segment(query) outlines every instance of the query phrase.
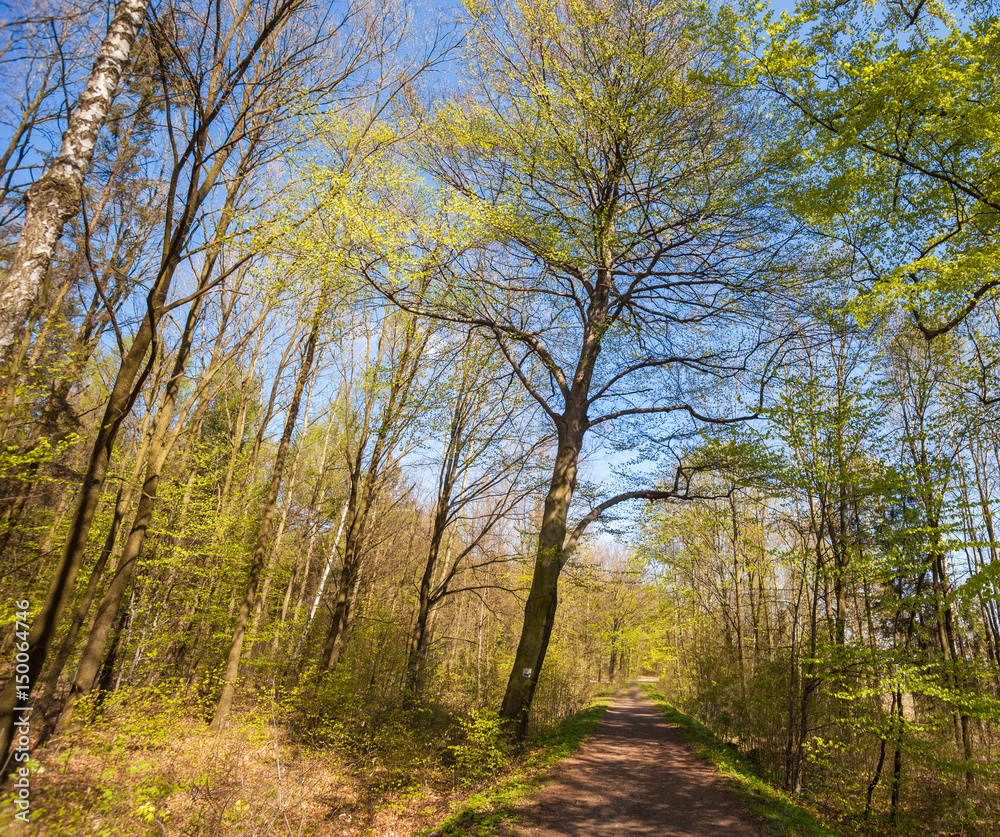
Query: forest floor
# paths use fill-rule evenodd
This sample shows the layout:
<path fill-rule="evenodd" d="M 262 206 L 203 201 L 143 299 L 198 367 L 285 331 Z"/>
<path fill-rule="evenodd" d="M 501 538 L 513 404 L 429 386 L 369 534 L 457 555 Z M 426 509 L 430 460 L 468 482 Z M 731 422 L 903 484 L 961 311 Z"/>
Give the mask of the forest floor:
<path fill-rule="evenodd" d="M 166 834 L 187 837 L 471 837 L 639 836 L 830 835 L 826 830 L 803 829 L 759 788 L 738 794 L 710 764 L 691 752 L 686 717 L 673 713 L 652 693 L 644 698 L 634 686 L 630 692 L 596 699 L 589 708 L 565 719 L 518 754 L 505 753 L 493 743 L 491 715 L 468 727 L 463 744 L 456 746 L 452 728 L 400 713 L 387 715 L 367 740 L 355 722 L 345 727 L 359 736 L 311 746 L 260 716 L 236 717 L 224 733 L 209 736 L 202 723 L 180 715 L 168 720 L 162 713 L 133 710 L 86 727 L 39 750 L 33 770 L 31 822 L 26 825 L 0 816 L 0 834 L 21 837 L 135 837 Z M 8 794 L 0 791 L 0 809 L 9 814 L 14 807 Z"/>
<path fill-rule="evenodd" d="M 247 707 L 234 714 L 223 733 L 209 734 L 206 717 L 192 717 L 192 705 L 132 695 L 131 701 L 111 704 L 90 722 L 54 739 L 32 753 L 29 822 L 17 822 L 11 786 L 0 787 L 0 837 L 276 837 L 411 837 L 436 831 L 447 821 L 478 827 L 493 817 L 490 807 L 534 793 L 557 762 L 576 749 L 596 729 L 610 699 L 603 697 L 536 737 L 522 753 L 508 753 L 496 739 L 500 724 L 491 713 L 480 713 L 465 721 L 428 709 L 371 709 L 367 715 L 333 717 L 307 731 L 276 720 L 284 714 L 280 706 Z"/>
<path fill-rule="evenodd" d="M 579 751 L 562 762 L 553 772 L 550 783 L 532 800 L 521 805 L 509 834 L 519 837 L 601 837 L 608 835 L 656 835 L 660 837 L 755 837 L 760 834 L 745 806 L 715 770 L 693 754 L 683 742 L 679 728 L 665 722 L 660 710 L 633 689 L 629 695 L 617 697 L 598 728 Z"/>

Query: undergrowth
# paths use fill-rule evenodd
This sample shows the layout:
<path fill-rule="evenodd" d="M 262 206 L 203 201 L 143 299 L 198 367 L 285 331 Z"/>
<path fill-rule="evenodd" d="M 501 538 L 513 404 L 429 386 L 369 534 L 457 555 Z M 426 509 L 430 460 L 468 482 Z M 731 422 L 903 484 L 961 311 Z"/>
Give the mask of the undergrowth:
<path fill-rule="evenodd" d="M 210 735 L 202 706 L 180 697 L 172 689 L 122 690 L 97 713 L 81 708 L 79 723 L 33 753 L 30 821 L 25 825 L 6 816 L 0 819 L 0 836 L 37 837 L 125 837 L 168 834 L 194 837 L 374 837 L 406 833 L 481 834 L 492 805 L 499 811 L 533 789 L 539 781 L 535 776 L 577 747 L 597 724 L 608 701 L 569 718 L 517 755 L 508 750 L 496 712 L 470 710 L 462 712 L 434 703 L 408 708 L 353 691 L 336 681 L 304 692 L 248 703 L 232 715 L 223 732 Z M 10 790 L 0 790 L 0 805 L 6 814 L 14 809 Z"/>

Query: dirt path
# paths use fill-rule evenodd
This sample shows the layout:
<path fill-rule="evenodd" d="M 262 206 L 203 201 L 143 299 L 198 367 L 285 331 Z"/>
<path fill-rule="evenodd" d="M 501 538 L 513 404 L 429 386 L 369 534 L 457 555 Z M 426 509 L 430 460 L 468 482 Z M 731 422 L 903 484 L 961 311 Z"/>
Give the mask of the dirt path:
<path fill-rule="evenodd" d="M 753 826 L 744 806 L 738 801 L 715 771 L 686 748 L 677 728 L 666 724 L 658 710 L 634 691 L 630 697 L 617 697 L 597 730 L 577 753 L 565 760 L 555 771 L 551 780 L 531 802 L 521 807 L 513 835 L 520 837 L 631 837 L 636 834 L 664 837 L 758 837 L 759 831 Z"/>

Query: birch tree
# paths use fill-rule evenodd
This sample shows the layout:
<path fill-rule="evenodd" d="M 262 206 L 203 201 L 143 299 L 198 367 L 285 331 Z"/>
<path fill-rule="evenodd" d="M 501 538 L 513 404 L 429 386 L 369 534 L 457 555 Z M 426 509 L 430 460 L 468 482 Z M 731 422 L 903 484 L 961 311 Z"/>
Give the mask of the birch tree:
<path fill-rule="evenodd" d="M 118 6 L 98 54 L 86 86 L 70 117 L 59 152 L 46 172 L 25 194 L 26 212 L 10 267 L 0 286 L 0 364 L 8 363 L 18 336 L 31 308 L 37 301 L 57 243 L 65 225 L 79 210 L 84 179 L 92 159 L 98 135 L 127 64 L 148 5 L 148 0 L 123 0 Z"/>

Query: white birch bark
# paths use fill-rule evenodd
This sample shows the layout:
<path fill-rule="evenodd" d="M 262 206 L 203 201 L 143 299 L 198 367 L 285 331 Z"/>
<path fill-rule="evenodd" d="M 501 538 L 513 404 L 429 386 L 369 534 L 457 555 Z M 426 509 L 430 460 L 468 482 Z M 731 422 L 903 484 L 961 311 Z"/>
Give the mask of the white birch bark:
<path fill-rule="evenodd" d="M 343 533 L 348 508 L 348 504 L 345 498 L 337 532 L 318 587 L 308 618 L 300 636 L 294 653 L 293 658 L 297 657 L 301 651 L 305 639 L 323 596 L 329 575 L 335 561 L 338 545 Z"/>
<path fill-rule="evenodd" d="M 106 118 L 110 103 L 130 58 L 133 45 L 144 18 L 149 0 L 122 0 L 110 25 L 86 85 L 69 119 L 59 152 L 44 175 L 28 189 L 25 198 L 26 210 L 23 224 L 10 269 L 0 285 L 0 366 L 8 364 L 22 328 L 33 306 L 37 304 L 44 279 L 51 263 L 56 244 L 65 225 L 79 209 L 84 178 L 93 156 L 98 134 Z"/>

